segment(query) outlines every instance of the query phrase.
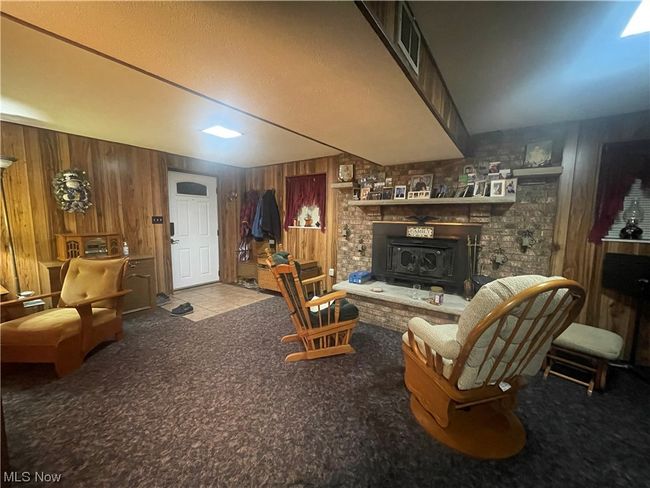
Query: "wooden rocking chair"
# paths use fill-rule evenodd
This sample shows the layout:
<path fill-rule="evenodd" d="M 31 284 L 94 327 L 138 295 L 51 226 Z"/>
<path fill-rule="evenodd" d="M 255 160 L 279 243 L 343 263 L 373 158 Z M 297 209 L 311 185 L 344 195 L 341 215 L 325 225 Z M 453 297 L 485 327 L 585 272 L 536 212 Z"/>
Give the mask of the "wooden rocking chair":
<path fill-rule="evenodd" d="M 519 452 L 525 444 L 526 436 L 522 423 L 514 413 L 517 393 L 525 384 L 524 376 L 538 373 L 552 341 L 570 325 L 582 308 L 585 298 L 584 289 L 574 281 L 530 275 L 501 279 L 482 287 L 462 314 L 458 324 L 432 325 L 419 318 L 412 319 L 403 338 L 403 350 L 405 361 L 405 383 L 411 393 L 410 408 L 419 424 L 433 437 L 444 444 L 472 457 L 487 459 L 507 458 Z"/>
<path fill-rule="evenodd" d="M 345 300 L 346 292 L 342 291 L 333 292 L 321 297 L 306 301 L 303 287 L 306 283 L 300 281 L 293 258 L 290 255 L 286 257 L 288 264 L 277 264 L 273 256 L 267 257 L 267 263 L 277 281 L 278 286 L 287 304 L 292 322 L 297 333 L 287 335 L 281 338 L 281 343 L 302 342 L 305 351 L 292 353 L 286 356 L 285 361 L 290 362 L 319 358 L 342 354 L 347 354 L 355 352 L 349 343 L 352 333 L 352 329 L 358 324 L 358 311 L 356 307 Z"/>

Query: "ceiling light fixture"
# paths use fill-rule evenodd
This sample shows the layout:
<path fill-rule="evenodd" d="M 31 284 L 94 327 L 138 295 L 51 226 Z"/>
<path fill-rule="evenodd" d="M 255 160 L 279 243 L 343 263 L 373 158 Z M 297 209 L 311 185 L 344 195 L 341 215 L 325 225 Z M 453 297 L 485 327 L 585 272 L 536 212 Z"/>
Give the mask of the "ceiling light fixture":
<path fill-rule="evenodd" d="M 210 127 L 201 131 L 218 137 L 227 139 L 239 137 L 243 134 L 236 131 L 219 125 L 214 126 Z"/>
<path fill-rule="evenodd" d="M 620 37 L 625 37 L 650 32 L 650 0 L 642 0 L 623 31 Z"/>

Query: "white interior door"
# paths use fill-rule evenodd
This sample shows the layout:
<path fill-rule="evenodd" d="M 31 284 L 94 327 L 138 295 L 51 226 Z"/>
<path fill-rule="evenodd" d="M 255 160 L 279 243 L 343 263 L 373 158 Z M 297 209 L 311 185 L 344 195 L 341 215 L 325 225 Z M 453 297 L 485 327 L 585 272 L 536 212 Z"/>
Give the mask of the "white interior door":
<path fill-rule="evenodd" d="M 173 231 L 171 238 L 173 288 L 178 289 L 218 281 L 219 277 L 218 216 L 217 207 L 216 178 L 214 177 L 169 171 L 168 178 L 170 217 Z"/>

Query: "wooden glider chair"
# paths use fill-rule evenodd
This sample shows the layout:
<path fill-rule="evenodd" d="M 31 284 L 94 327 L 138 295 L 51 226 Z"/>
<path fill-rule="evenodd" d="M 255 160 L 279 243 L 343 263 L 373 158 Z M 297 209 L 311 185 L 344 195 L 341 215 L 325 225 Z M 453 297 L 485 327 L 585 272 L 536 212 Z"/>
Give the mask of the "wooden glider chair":
<path fill-rule="evenodd" d="M 469 456 L 486 459 L 506 458 L 516 454 L 525 446 L 526 435 L 522 424 L 514 412 L 517 393 L 525 384 L 524 375 L 531 376 L 538 372 L 554 338 L 564 331 L 580 312 L 585 299 L 584 289 L 578 283 L 566 279 L 530 275 L 499 279 L 482 287 L 460 316 L 459 324 L 431 325 L 419 317 L 410 321 L 402 345 L 405 361 L 405 384 L 411 393 L 410 408 L 420 425 L 438 441 Z"/>
<path fill-rule="evenodd" d="M 288 354 L 284 361 L 291 362 L 308 359 L 314 359 L 342 354 L 354 353 L 354 349 L 349 344 L 353 329 L 358 323 L 358 309 L 353 305 L 345 300 L 346 293 L 342 291 L 333 292 L 321 297 L 315 297 L 308 301 L 305 300 L 305 293 L 296 268 L 296 264 L 290 255 L 285 256 L 275 254 L 267 259 L 267 263 L 277 281 L 281 293 L 287 304 L 296 333 L 282 337 L 281 342 L 285 343 L 294 342 L 302 342 L 305 351 Z"/>
<path fill-rule="evenodd" d="M 74 258 L 64 263 L 61 270 L 62 291 L 29 297 L 30 300 L 55 296 L 60 296 L 57 307 L 28 315 L 0 324 L 0 337 L 1 359 L 2 363 L 54 363 L 56 373 L 60 377 L 80 367 L 87 353 L 103 341 L 122 338 L 122 297 L 131 291 L 123 289 L 123 281 L 128 259 L 92 259 Z M 9 302 L 3 302 L 2 306 L 22 306 L 23 300 L 14 300 Z"/>

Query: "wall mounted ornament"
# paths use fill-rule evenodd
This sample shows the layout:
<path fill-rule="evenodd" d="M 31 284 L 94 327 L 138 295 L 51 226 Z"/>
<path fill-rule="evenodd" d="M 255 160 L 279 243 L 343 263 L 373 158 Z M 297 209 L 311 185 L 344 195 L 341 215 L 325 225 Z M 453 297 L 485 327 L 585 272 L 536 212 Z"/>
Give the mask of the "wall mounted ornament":
<path fill-rule="evenodd" d="M 78 169 L 67 169 L 58 172 L 53 178 L 52 183 L 54 194 L 58 207 L 62 210 L 69 213 L 85 213 L 92 204 L 90 201 L 91 193 L 91 185 L 86 176 L 86 172 Z"/>

